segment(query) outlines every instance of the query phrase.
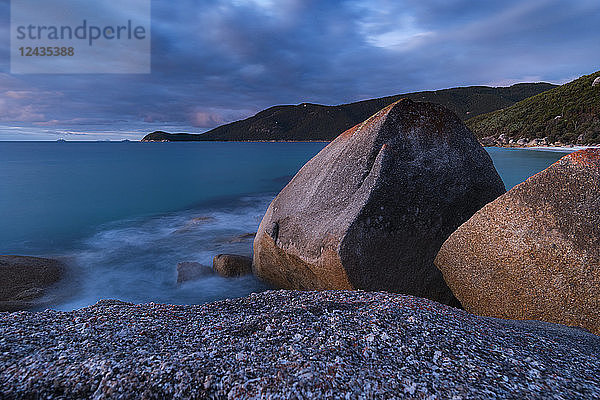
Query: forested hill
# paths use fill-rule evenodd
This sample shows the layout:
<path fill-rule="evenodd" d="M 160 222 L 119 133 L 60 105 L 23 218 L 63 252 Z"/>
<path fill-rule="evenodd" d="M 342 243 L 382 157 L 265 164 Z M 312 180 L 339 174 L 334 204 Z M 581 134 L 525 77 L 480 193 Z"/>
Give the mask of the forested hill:
<path fill-rule="evenodd" d="M 467 124 L 478 137 L 487 139 L 486 142 L 527 141 L 541 138 L 545 144 L 600 144 L 600 70 L 592 74 L 583 76 L 571 82 L 519 102 L 508 108 L 482 115 L 467 121 Z"/>
<path fill-rule="evenodd" d="M 342 132 L 359 123 L 386 106 L 401 98 L 407 98 L 417 101 L 426 101 L 441 104 L 452 110 L 463 120 L 482 114 L 510 106 L 519 101 L 556 87 L 547 83 L 523 83 L 507 87 L 495 87 L 477 86 L 411 93 L 374 99 L 334 106 L 327 106 L 309 103 L 275 106 L 262 111 L 249 118 L 220 126 L 202 134 L 171 134 L 159 131 L 146 135 L 142 141 L 268 141 L 272 140 L 293 141 L 331 140 Z"/>

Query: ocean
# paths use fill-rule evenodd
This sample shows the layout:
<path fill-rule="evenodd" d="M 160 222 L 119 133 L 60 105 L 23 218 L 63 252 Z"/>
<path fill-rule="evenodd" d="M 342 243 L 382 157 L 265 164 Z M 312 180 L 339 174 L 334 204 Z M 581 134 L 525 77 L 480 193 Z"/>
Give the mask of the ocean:
<path fill-rule="evenodd" d="M 252 255 L 252 240 L 247 234 L 254 233 L 269 203 L 303 164 L 324 147 L 327 143 L 233 143 L 211 142 L 163 143 L 117 142 L 0 142 L 0 254 L 16 254 L 60 258 L 70 265 L 67 293 L 52 309 L 70 310 L 90 305 L 101 299 L 116 299 L 138 303 L 199 304 L 220 299 L 238 297 L 269 288 L 254 277 L 226 278 L 215 276 L 181 284 L 176 284 L 176 265 L 183 261 L 194 261 L 211 266 L 213 256 L 220 253 Z M 508 190 L 564 156 L 564 152 L 487 148 Z"/>

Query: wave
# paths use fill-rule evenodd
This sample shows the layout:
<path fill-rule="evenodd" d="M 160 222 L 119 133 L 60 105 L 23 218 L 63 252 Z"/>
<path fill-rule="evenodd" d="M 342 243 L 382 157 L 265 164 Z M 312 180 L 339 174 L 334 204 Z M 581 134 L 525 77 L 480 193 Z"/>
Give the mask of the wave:
<path fill-rule="evenodd" d="M 272 196 L 258 196 L 245 196 L 234 200 L 222 201 L 217 205 L 200 207 L 170 214 L 124 220 L 101 226 L 96 233 L 84 239 L 67 257 L 72 261 L 78 282 L 76 292 L 68 301 L 56 307 L 62 310 L 69 310 L 90 305 L 101 299 L 111 298 L 138 303 L 152 302 L 178 304 L 198 304 L 228 298 L 245 296 L 251 293 L 268 289 L 266 285 L 251 276 L 236 278 L 208 277 L 178 285 L 176 281 L 176 267 L 179 262 L 192 261 L 211 266 L 213 257 L 220 253 L 231 253 L 251 256 L 253 236 Z"/>

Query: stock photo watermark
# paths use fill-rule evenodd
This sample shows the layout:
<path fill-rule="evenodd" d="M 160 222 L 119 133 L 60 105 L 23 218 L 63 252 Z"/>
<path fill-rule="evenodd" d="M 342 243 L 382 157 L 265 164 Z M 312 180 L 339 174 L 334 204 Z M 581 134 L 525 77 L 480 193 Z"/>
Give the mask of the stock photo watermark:
<path fill-rule="evenodd" d="M 118 2 L 103 0 L 90 1 L 72 0 L 11 0 L 11 73 L 18 74 L 59 73 L 150 73 L 151 63 L 151 23 L 150 0 L 122 0 Z"/>

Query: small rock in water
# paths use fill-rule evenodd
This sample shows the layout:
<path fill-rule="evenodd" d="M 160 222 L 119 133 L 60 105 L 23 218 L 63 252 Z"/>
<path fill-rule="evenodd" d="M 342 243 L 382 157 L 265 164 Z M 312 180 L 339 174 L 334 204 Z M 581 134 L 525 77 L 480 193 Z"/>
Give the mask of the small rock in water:
<path fill-rule="evenodd" d="M 252 233 L 246 233 L 239 235 L 236 236 L 227 240 L 228 243 L 239 243 L 247 241 L 253 240 L 256 234 L 256 232 Z"/>
<path fill-rule="evenodd" d="M 200 223 L 211 222 L 215 221 L 215 218 L 210 216 L 200 216 L 202 217 L 198 217 L 192 218 L 191 222 L 196 223 Z"/>
<path fill-rule="evenodd" d="M 213 258 L 213 270 L 223 277 L 234 277 L 252 274 L 252 260 L 250 257 L 228 254 L 219 254 Z"/>
<path fill-rule="evenodd" d="M 201 264 L 197 262 L 180 262 L 177 266 L 177 283 L 180 283 L 193 280 L 212 275 L 214 274 L 212 269 L 209 267 Z"/>
<path fill-rule="evenodd" d="M 176 230 L 175 233 L 184 233 L 188 232 L 192 230 L 200 225 L 211 222 L 215 222 L 215 218 L 210 216 L 200 216 L 202 217 L 197 217 L 193 218 L 183 226 L 183 227 Z"/>

